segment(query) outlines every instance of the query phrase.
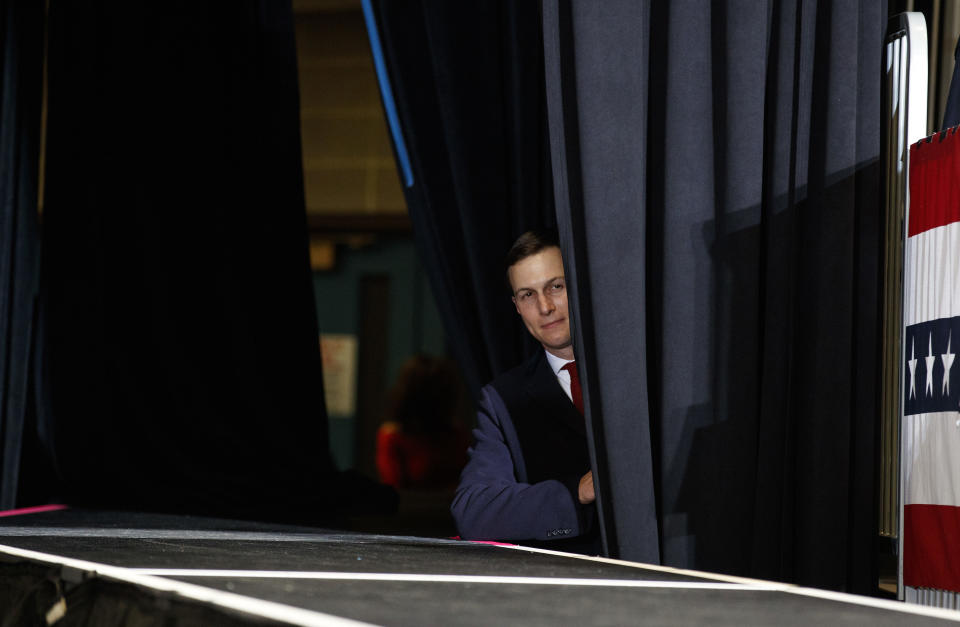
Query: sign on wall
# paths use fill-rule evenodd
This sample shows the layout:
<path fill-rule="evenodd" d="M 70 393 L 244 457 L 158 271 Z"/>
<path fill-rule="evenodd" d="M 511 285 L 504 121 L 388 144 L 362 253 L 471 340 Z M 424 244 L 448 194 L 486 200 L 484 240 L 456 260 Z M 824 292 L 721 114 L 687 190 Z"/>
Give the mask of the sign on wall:
<path fill-rule="evenodd" d="M 330 417 L 352 417 L 356 411 L 357 365 L 357 336 L 352 334 L 321 334 L 320 339 L 326 407 Z"/>

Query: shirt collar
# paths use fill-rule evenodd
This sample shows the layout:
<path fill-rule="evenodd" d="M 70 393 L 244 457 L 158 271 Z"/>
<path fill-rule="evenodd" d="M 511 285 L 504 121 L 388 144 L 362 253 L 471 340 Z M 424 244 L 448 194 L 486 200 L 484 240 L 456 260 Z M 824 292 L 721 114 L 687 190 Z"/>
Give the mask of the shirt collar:
<path fill-rule="evenodd" d="M 549 352 L 545 350 L 546 357 L 549 364 L 555 375 L 559 376 L 559 373 L 567 363 L 574 361 L 575 360 L 567 360 L 556 356 Z"/>

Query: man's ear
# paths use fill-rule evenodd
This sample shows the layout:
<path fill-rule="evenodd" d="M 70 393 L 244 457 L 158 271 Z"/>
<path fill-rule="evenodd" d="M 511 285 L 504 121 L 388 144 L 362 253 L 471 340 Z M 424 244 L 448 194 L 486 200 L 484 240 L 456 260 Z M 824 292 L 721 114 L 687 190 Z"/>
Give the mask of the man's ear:
<path fill-rule="evenodd" d="M 511 299 L 515 307 L 517 313 L 520 314 L 519 308 L 517 304 L 516 298 L 514 295 Z"/>

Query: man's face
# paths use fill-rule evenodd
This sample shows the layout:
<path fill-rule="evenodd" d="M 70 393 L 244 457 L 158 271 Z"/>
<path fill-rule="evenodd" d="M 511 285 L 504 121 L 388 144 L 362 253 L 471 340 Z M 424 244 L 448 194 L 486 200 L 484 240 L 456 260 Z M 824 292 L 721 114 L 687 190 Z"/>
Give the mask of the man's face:
<path fill-rule="evenodd" d="M 568 314 L 568 306 L 562 258 L 558 247 L 550 247 L 519 261 L 507 270 L 513 293 L 513 301 L 529 332 L 551 353 L 562 358 L 573 359 L 572 347 Z"/>

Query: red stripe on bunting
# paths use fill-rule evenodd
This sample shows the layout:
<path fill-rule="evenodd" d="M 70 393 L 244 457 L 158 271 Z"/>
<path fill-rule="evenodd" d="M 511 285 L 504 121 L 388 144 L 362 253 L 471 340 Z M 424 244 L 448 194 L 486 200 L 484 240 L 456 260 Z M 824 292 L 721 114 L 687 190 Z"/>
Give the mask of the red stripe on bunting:
<path fill-rule="evenodd" d="M 919 504 L 907 504 L 904 509 L 904 548 L 903 573 L 905 585 L 915 587 L 926 587 L 960 592 L 960 507 L 950 506 Z"/>
<path fill-rule="evenodd" d="M 913 236 L 931 229 L 960 221 L 960 132 L 955 128 L 935 135 L 929 143 L 926 139 L 921 140 L 910 147 L 910 199 L 908 236 Z"/>

